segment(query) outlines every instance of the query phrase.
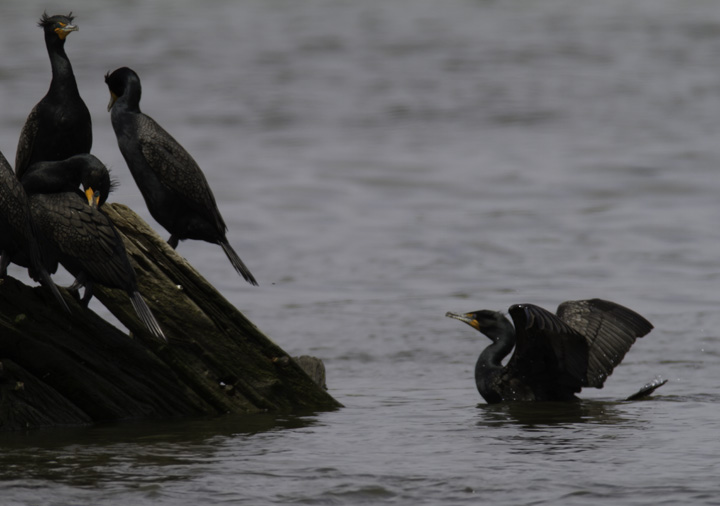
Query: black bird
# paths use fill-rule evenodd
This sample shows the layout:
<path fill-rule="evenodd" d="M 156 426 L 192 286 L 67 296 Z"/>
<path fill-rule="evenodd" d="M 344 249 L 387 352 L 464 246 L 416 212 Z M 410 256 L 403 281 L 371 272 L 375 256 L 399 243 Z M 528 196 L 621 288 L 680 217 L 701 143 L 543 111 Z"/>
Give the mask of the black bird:
<path fill-rule="evenodd" d="M 48 249 L 70 273 L 76 277 L 76 283 L 85 287 L 85 292 L 81 301 L 86 307 L 91 297 L 94 284 L 121 289 L 127 293 L 138 316 L 154 336 L 166 340 L 163 332 L 151 311 L 138 291 L 135 273 L 129 261 L 122 239 L 111 221 L 98 207 L 108 197 L 95 188 L 111 188 L 109 175 L 103 164 L 92 155 L 82 155 L 69 162 L 45 162 L 30 168 L 27 178 L 23 182 L 30 197 L 30 208 L 38 230 L 43 235 Z M 51 188 L 47 182 L 62 179 L 56 186 L 58 192 L 47 193 Z M 74 184 L 76 189 L 81 183 L 85 191 L 85 196 L 78 190 L 64 191 Z M 62 170 L 68 167 L 80 167 L 73 170 Z"/>
<path fill-rule="evenodd" d="M 1 152 L 0 155 L 0 277 L 5 277 L 7 273 L 7 266 L 11 261 L 23 267 L 28 267 L 31 277 L 39 281 L 50 289 L 55 297 L 69 313 L 69 308 L 59 292 L 57 287 L 51 279 L 49 272 L 55 272 L 58 263 L 53 264 L 51 260 L 46 262 L 41 253 L 32 219 L 28 197 L 21 184 L 17 179 L 9 163 Z"/>
<path fill-rule="evenodd" d="M 583 387 L 602 388 L 606 379 L 621 361 L 636 339 L 649 333 L 653 328 L 652 324 L 634 311 L 615 303 L 599 299 L 563 302 L 558 308 L 557 315 L 533 304 L 515 304 L 508 309 L 514 325 L 500 312 L 483 310 L 462 314 L 448 312 L 445 316 L 463 321 L 488 337 L 493 342 L 480 355 L 475 368 L 475 379 L 479 392 L 489 404 L 504 401 L 558 401 L 573 400 Z M 647 386 L 637 394 L 647 395 L 663 383 Z M 504 367 L 501 362 L 514 348 L 515 352 Z"/>
<path fill-rule="evenodd" d="M 249 283 L 257 285 L 256 280 L 226 239 L 227 227 L 217 207 L 215 199 L 203 173 L 195 161 L 177 141 L 150 117 L 140 112 L 141 84 L 138 76 L 131 68 L 123 67 L 105 75 L 105 81 L 109 88 L 111 98 L 108 108 L 120 149 L 154 219 L 170 232 L 169 245 L 175 249 L 180 240 L 195 239 L 221 245 L 234 268 Z"/>
<path fill-rule="evenodd" d="M 20 181 L 29 166 L 38 161 L 50 161 L 63 160 L 75 154 L 89 153 L 92 145 L 92 130 L 90 114 L 79 93 L 71 65 L 64 48 L 65 40 L 69 33 L 78 30 L 71 14 L 50 16 L 44 13 L 38 24 L 43 28 L 47 50 L 49 55 L 52 69 L 52 78 L 48 92 L 33 108 L 21 132 L 16 154 L 15 171 Z"/>
<path fill-rule="evenodd" d="M 79 154 L 60 161 L 38 162 L 30 166 L 22 179 L 22 183 L 28 194 L 71 192 L 77 192 L 82 196 L 79 190 L 81 186 L 86 189 L 91 188 L 100 194 L 99 206 L 104 203 L 115 186 L 105 165 L 96 156 L 89 154 Z"/>

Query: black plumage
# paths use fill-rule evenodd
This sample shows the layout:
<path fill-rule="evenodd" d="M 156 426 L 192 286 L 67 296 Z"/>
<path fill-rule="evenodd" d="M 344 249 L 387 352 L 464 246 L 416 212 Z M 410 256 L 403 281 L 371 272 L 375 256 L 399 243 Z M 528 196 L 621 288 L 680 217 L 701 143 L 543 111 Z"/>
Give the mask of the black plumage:
<path fill-rule="evenodd" d="M 86 189 L 91 188 L 100 194 L 99 206 L 103 204 L 115 186 L 105 165 L 96 156 L 89 154 L 79 154 L 60 161 L 44 162 L 38 162 L 29 167 L 22 179 L 22 184 L 28 194 L 70 192 L 77 192 L 81 186 Z"/>
<path fill-rule="evenodd" d="M 63 160 L 75 154 L 89 153 L 92 145 L 92 130 L 90 114 L 79 93 L 72 67 L 64 48 L 66 36 L 77 29 L 71 14 L 50 16 L 44 13 L 38 24 L 43 28 L 46 45 L 52 68 L 52 78 L 48 92 L 33 108 L 22 129 L 16 152 L 15 171 L 20 181 L 29 166 L 39 161 L 50 161 Z"/>
<path fill-rule="evenodd" d="M 31 215 L 29 202 L 26 192 L 16 177 L 4 155 L 0 152 L 0 277 L 6 276 L 8 264 L 12 262 L 29 269 L 31 277 L 48 287 L 62 306 L 69 311 L 68 307 L 51 278 L 49 273 L 54 273 L 57 267 L 57 263 L 43 257 L 38 241 Z"/>
<path fill-rule="evenodd" d="M 228 242 L 226 236 L 227 229 L 207 180 L 196 162 L 182 146 L 154 120 L 140 111 L 141 85 L 139 78 L 133 70 L 124 67 L 104 76 L 112 98 L 108 107 L 120 150 L 145 200 L 147 206 L 154 219 L 170 232 L 169 244 L 175 249 L 180 240 L 195 239 L 220 244 L 236 271 L 251 284 L 257 285 L 256 280 Z"/>
<path fill-rule="evenodd" d="M 128 295 L 136 313 L 154 336 L 166 340 L 161 328 L 138 291 L 135 273 L 129 260 L 122 239 L 111 221 L 98 207 L 98 202 L 104 202 L 107 197 L 95 188 L 111 188 L 110 178 L 102 163 L 91 155 L 84 155 L 70 162 L 47 162 L 32 167 L 24 183 L 30 197 L 30 209 L 38 230 L 46 243 L 45 247 L 76 279 L 76 283 L 85 286 L 82 304 L 87 305 L 91 297 L 94 284 L 125 290 Z M 74 184 L 76 189 L 81 183 L 86 192 L 86 197 L 79 190 L 65 191 Z M 54 188 L 47 183 L 62 177 L 63 173 L 66 177 Z M 67 167 L 76 167 L 76 170 L 62 171 Z"/>
<path fill-rule="evenodd" d="M 557 315 L 533 304 L 519 304 L 509 307 L 509 313 L 515 326 L 500 312 L 484 310 L 463 314 L 447 313 L 446 316 L 463 321 L 488 337 L 493 342 L 481 354 L 476 364 L 475 377 L 478 390 L 487 403 L 506 401 L 561 401 L 574 399 L 583 387 L 601 388 L 607 378 L 621 361 L 636 339 L 649 333 L 653 327 L 651 323 L 634 311 L 615 303 L 599 299 L 563 302 L 558 308 Z M 514 348 L 514 353 L 504 367 L 501 362 Z"/>

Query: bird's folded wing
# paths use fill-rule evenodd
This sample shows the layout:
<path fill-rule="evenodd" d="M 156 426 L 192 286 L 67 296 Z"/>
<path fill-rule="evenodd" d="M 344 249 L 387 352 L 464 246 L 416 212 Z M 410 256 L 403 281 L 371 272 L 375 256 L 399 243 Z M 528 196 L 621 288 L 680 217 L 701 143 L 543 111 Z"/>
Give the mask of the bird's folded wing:
<path fill-rule="evenodd" d="M 182 197 L 184 203 L 198 213 L 207 215 L 205 219 L 217 221 L 220 230 L 226 230 L 225 224 L 217 211 L 216 201 L 204 174 L 190 154 L 166 131 L 150 117 L 143 115 L 139 120 L 138 129 L 147 134 L 139 139 L 140 149 L 148 164 L 156 173 L 162 183 Z"/>
<path fill-rule="evenodd" d="M 21 131 L 16 151 L 15 170 L 18 179 L 21 179 L 30 162 L 30 158 L 32 153 L 34 141 L 38 130 L 38 121 L 37 104 L 30 113 Z"/>

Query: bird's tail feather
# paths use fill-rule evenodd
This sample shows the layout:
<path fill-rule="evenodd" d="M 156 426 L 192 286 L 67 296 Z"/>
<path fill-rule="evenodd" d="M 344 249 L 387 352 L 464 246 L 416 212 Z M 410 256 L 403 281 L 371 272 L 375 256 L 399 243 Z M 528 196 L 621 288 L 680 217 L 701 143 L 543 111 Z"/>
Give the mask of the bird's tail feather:
<path fill-rule="evenodd" d="M 63 308 L 69 313 L 71 312 L 66 302 L 60 293 L 56 285 L 45 268 L 40 268 L 39 273 L 42 283 L 49 288 L 54 296 L 60 303 Z"/>
<path fill-rule="evenodd" d="M 652 381 L 644 385 L 639 391 L 632 395 L 627 398 L 628 401 L 642 399 L 647 397 L 651 394 L 658 388 L 666 384 L 668 380 L 658 377 Z"/>
<path fill-rule="evenodd" d="M 7 268 L 10 262 L 10 258 L 9 254 L 5 251 L 0 252 L 0 277 L 5 277 L 7 273 Z"/>
<path fill-rule="evenodd" d="M 255 286 L 258 286 L 258 284 L 254 277 L 234 250 L 227 241 L 222 241 L 220 243 L 225 253 L 235 269 L 247 282 Z"/>
<path fill-rule="evenodd" d="M 59 302 L 64 309 L 69 313 L 71 312 L 66 302 L 63 298 L 54 282 L 51 278 L 49 273 L 45 267 L 42 256 L 34 234 L 29 242 L 29 249 L 30 263 L 31 267 L 30 272 L 34 271 L 36 276 L 39 276 L 39 281 L 50 289 L 53 295 Z M 35 235 L 34 226 L 31 221 L 30 227 Z"/>
<path fill-rule="evenodd" d="M 159 324 L 139 292 L 135 291 L 130 296 L 130 301 L 138 316 L 143 322 L 151 333 L 156 337 L 161 339 L 167 343 L 167 340 Z"/>

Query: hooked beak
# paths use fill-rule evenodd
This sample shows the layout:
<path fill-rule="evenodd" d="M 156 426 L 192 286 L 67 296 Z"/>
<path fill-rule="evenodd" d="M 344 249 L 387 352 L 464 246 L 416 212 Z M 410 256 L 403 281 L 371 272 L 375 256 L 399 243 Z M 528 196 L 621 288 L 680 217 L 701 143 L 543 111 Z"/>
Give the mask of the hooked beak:
<path fill-rule="evenodd" d="M 99 204 L 100 196 L 100 192 L 98 191 L 94 191 L 90 186 L 85 192 L 86 197 L 88 201 L 88 204 L 92 207 L 97 207 Z"/>
<path fill-rule="evenodd" d="M 55 31 L 60 39 L 63 40 L 72 32 L 74 31 L 78 31 L 79 29 L 77 25 L 68 24 L 66 25 L 55 29 Z"/>
<path fill-rule="evenodd" d="M 117 95 L 112 92 L 110 92 L 110 99 L 109 103 L 107 107 L 107 111 L 109 112 L 113 106 L 116 101 L 118 97 Z"/>
<path fill-rule="evenodd" d="M 472 313 L 461 314 L 450 312 L 446 312 L 445 316 L 454 319 L 461 321 L 469 325 L 479 331 L 479 324 L 477 320 L 473 317 Z"/>

